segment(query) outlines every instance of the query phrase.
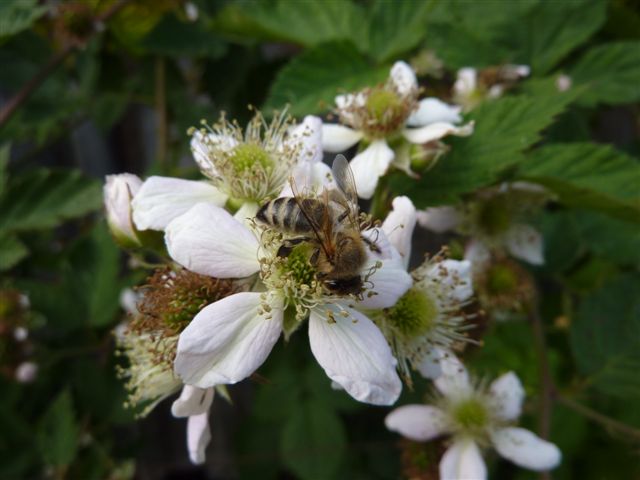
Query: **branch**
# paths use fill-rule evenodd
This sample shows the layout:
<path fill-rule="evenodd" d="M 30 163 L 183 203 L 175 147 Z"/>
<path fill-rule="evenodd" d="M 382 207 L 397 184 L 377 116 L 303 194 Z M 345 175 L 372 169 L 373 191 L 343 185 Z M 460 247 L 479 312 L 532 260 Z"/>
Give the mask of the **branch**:
<path fill-rule="evenodd" d="M 96 18 L 93 23 L 94 27 L 93 31 L 87 38 L 83 45 L 71 44 L 66 47 L 51 58 L 21 90 L 16 94 L 4 105 L 0 111 L 0 128 L 6 124 L 16 111 L 33 93 L 58 67 L 68 56 L 85 45 L 91 39 L 98 33 L 103 30 L 103 24 L 109 20 L 115 15 L 132 0 L 119 0 L 103 13 Z"/>

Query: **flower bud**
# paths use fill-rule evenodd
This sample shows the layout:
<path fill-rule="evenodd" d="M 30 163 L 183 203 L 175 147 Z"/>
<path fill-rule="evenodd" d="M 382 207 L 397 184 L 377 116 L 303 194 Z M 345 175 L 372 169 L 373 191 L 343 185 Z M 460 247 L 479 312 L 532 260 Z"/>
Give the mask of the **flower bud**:
<path fill-rule="evenodd" d="M 131 217 L 131 201 L 142 185 L 141 179 L 135 175 L 126 173 L 124 174 L 112 175 L 106 176 L 106 183 L 103 190 L 108 225 L 114 237 L 122 246 L 127 247 L 139 246 L 141 243 Z"/>

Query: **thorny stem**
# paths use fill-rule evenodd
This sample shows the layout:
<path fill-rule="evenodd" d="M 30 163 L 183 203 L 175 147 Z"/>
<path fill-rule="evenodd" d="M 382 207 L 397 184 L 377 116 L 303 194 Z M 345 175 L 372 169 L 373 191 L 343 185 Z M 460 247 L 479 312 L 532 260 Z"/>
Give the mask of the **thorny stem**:
<path fill-rule="evenodd" d="M 17 110 L 40 86 L 58 67 L 71 53 L 72 53 L 83 46 L 75 45 L 69 45 L 52 57 L 21 90 L 8 101 L 0 111 L 0 127 L 2 127 L 13 115 Z M 132 0 L 120 0 L 94 20 L 94 29 L 91 35 L 87 38 L 87 42 L 97 33 L 102 30 L 102 25 L 109 20 Z"/>

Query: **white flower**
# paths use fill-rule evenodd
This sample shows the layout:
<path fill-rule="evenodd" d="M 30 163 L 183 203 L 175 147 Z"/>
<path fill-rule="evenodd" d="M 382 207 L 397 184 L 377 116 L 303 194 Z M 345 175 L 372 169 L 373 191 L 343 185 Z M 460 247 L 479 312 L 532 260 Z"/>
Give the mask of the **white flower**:
<path fill-rule="evenodd" d="M 132 221 L 132 200 L 139 191 L 143 181 L 135 175 L 126 173 L 124 174 L 108 175 L 103 190 L 103 195 L 108 225 L 112 233 L 118 242 L 125 246 L 131 247 L 140 245 L 137 233 Z"/>
<path fill-rule="evenodd" d="M 470 262 L 450 260 L 437 256 L 426 261 L 412 272 L 413 285 L 393 306 L 372 316 L 387 338 L 398 361 L 400 370 L 407 382 L 410 382 L 410 367 L 417 369 L 425 378 L 437 378 L 440 374 L 440 361 L 447 356 L 455 343 L 469 341 L 465 333 L 468 328 L 467 319 L 461 312 L 461 308 L 468 304 L 473 294 Z M 405 269 L 408 265 L 411 249 L 411 238 L 416 221 L 416 210 L 408 197 L 397 197 L 393 202 L 393 210 L 384 221 L 382 228 L 404 259 Z"/>
<path fill-rule="evenodd" d="M 15 371 L 15 377 L 18 382 L 23 383 L 30 383 L 34 381 L 37 377 L 38 371 L 39 370 L 38 365 L 34 362 L 30 361 L 26 361 L 19 364 Z"/>
<path fill-rule="evenodd" d="M 458 206 L 432 207 L 418 213 L 418 224 L 437 233 L 453 230 L 471 237 L 465 253 L 465 258 L 474 264 L 474 269 L 482 269 L 491 258 L 492 252 L 504 250 L 514 257 L 534 265 L 544 264 L 543 249 L 543 236 L 533 227 L 519 220 L 530 209 L 539 207 L 546 199 L 547 193 L 542 187 L 524 182 L 517 182 L 503 185 L 498 189 L 483 192 L 474 200 L 465 205 Z"/>
<path fill-rule="evenodd" d="M 450 106 L 435 98 L 426 98 L 417 102 L 418 86 L 414 71 L 404 62 L 396 62 L 391 69 L 389 80 L 385 86 L 365 90 L 354 94 L 340 95 L 335 100 L 341 122 L 346 125 L 324 124 L 322 128 L 322 142 L 324 150 L 330 152 L 341 152 L 361 141 L 367 142 L 367 147 L 354 158 L 350 164 L 353 171 L 359 196 L 368 199 L 372 197 L 380 177 L 385 174 L 392 162 L 404 171 L 409 171 L 409 157 L 405 155 L 399 158 L 387 141 L 402 137 L 411 144 L 423 145 L 435 142 L 448 135 L 468 136 L 473 132 L 473 124 L 458 127 L 453 124 L 461 122 L 460 108 Z"/>
<path fill-rule="evenodd" d="M 480 447 L 493 446 L 501 456 L 521 467 L 537 471 L 545 471 L 556 467 L 561 462 L 561 453 L 555 445 L 538 437 L 527 429 L 510 426 L 520 417 L 524 392 L 518 377 L 512 372 L 506 373 L 491 383 L 488 389 L 473 385 L 465 368 L 454 356 L 442 362 L 443 374 L 434 383 L 441 396 L 435 405 L 405 405 L 394 410 L 384 419 L 387 428 L 415 441 L 428 441 L 447 434 L 452 436 L 452 442 L 440 461 L 440 478 L 444 480 L 467 479 L 481 480 L 487 477 L 486 466 L 480 454 Z"/>
<path fill-rule="evenodd" d="M 224 210 L 209 204 L 199 204 L 170 224 L 165 232 L 168 252 L 176 262 L 195 272 L 220 278 L 243 277 L 258 274 L 263 286 L 263 292 L 242 292 L 227 297 L 206 307 L 197 314 L 180 336 L 174 370 L 187 383 L 204 389 L 214 385 L 236 383 L 251 375 L 265 360 L 283 331 L 288 335 L 308 316 L 310 345 L 314 355 L 329 377 L 359 401 L 385 405 L 395 402 L 401 391 L 401 383 L 395 371 L 396 362 L 384 337 L 370 319 L 354 307 L 381 308 L 392 306 L 412 283 L 397 253 L 388 258 L 378 258 L 372 253 L 369 263 L 365 268 L 367 289 L 360 300 L 328 294 L 302 253 L 293 252 L 285 258 L 278 257 L 276 253 L 281 244 L 270 239 L 269 230 L 261 231 L 249 228 Z M 383 232 L 376 230 L 365 232 L 384 252 L 392 250 Z"/>
<path fill-rule="evenodd" d="M 191 462 L 197 465 L 204 463 L 205 459 L 205 451 L 207 446 L 211 439 L 211 435 L 209 425 L 209 411 L 214 398 L 214 387 L 203 389 L 189 385 L 184 385 L 179 398 L 174 401 L 171 408 L 172 415 L 177 418 L 188 417 L 187 426 L 187 448 Z"/>
<path fill-rule="evenodd" d="M 284 113 L 277 115 L 269 125 L 258 112 L 244 130 L 223 118 L 217 125 L 192 132 L 191 148 L 195 160 L 204 176 L 209 177 L 205 182 L 166 177 L 151 177 L 145 181 L 133 203 L 133 218 L 138 229 L 164 230 L 169 223 L 198 203 L 208 203 L 218 206 L 228 204 L 235 210 L 246 204 L 258 205 L 277 195 L 289 185 L 287 181 L 291 175 L 300 175 L 312 168 L 308 165 L 320 163 L 322 154 L 320 140 L 321 119 L 308 115 L 300 125 L 292 126 Z"/>
<path fill-rule="evenodd" d="M 520 79 L 530 74 L 530 67 L 526 65 L 514 65 L 509 64 L 498 67 L 491 67 L 479 72 L 474 68 L 468 67 L 459 69 L 457 73 L 457 79 L 453 86 L 453 98 L 456 103 L 462 106 L 465 112 L 472 110 L 485 99 L 493 99 L 501 97 L 506 89 L 510 87 Z"/>

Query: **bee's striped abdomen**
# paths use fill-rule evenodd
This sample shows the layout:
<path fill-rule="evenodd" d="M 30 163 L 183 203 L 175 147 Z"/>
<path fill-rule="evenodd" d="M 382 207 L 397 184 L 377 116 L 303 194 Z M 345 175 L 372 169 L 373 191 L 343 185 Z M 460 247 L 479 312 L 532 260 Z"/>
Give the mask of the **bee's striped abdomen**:
<path fill-rule="evenodd" d="M 286 232 L 305 234 L 313 231 L 313 230 L 306 216 L 310 216 L 318 225 L 322 223 L 323 216 L 327 214 L 323 204 L 316 199 L 305 199 L 301 200 L 302 205 L 307 215 L 302 211 L 296 199 L 292 197 L 282 197 L 271 201 L 262 206 L 255 216 L 261 222 Z"/>

